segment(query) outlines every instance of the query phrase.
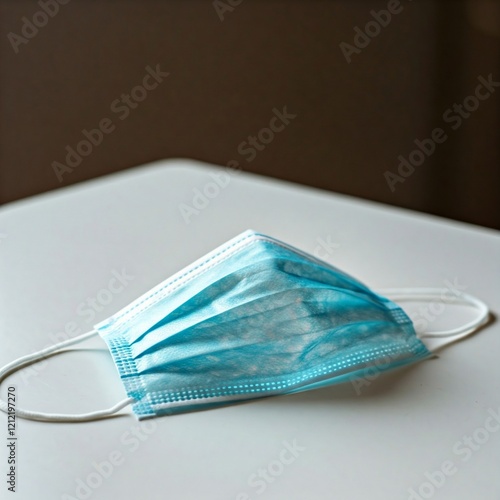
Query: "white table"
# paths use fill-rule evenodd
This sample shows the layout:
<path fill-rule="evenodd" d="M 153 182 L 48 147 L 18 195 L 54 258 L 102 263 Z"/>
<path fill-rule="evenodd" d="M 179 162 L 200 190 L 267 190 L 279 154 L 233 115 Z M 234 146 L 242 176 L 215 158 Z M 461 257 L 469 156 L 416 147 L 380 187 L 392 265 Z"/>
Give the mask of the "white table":
<path fill-rule="evenodd" d="M 497 500 L 500 496 L 500 434 L 488 418 L 490 410 L 500 411 L 500 325 L 495 322 L 473 336 L 442 351 L 441 357 L 375 378 L 358 395 L 351 384 L 208 411 L 137 422 L 132 415 L 95 422 L 76 424 L 53 424 L 18 419 L 18 471 L 16 500 L 101 499 L 217 499 L 409 499 L 411 489 L 436 499 L 466 499 Z M 493 231 L 243 173 L 233 174 L 225 187 L 213 187 L 210 175 L 224 171 L 184 159 L 160 162 L 14 203 L 0 209 L 0 364 L 86 330 L 178 270 L 247 228 L 259 230 L 326 259 L 375 288 L 411 286 L 445 286 L 445 280 L 453 280 L 487 302 L 494 313 L 500 306 L 500 237 Z M 75 413 L 108 407 L 126 395 L 103 342 L 98 338 L 11 377 L 2 387 L 3 398 L 9 385 L 15 384 L 18 406 L 36 410 Z M 179 206 L 192 205 L 195 188 L 210 194 L 207 205 L 185 222 Z M 433 323 L 433 327 L 458 320 L 449 310 Z M 0 455 L 2 478 L 7 470 L 7 447 L 2 445 Z M 7 418 L 0 414 L 0 433 L 6 441 Z M 0 498 L 11 498 L 2 479 Z M 122 287 L 113 276 L 125 272 Z M 467 434 L 474 437 L 471 446 L 462 441 Z M 443 485 L 434 487 L 426 473 Z M 434 473 L 444 467 L 448 475 Z M 487 423 L 489 431 L 478 430 Z"/>

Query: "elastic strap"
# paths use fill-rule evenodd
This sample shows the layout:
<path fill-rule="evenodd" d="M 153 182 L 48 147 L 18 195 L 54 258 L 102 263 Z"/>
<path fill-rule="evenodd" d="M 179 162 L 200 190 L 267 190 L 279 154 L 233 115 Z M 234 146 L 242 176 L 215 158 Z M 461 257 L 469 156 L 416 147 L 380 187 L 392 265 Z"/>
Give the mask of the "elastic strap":
<path fill-rule="evenodd" d="M 62 414 L 38 412 L 20 409 L 15 407 L 15 416 L 33 420 L 60 422 L 77 422 L 88 421 L 98 419 L 112 415 L 119 411 L 126 406 L 134 402 L 134 398 L 127 398 L 110 408 L 109 409 L 80 414 Z M 21 368 L 43 359 L 49 355 L 67 347 L 83 341 L 97 334 L 97 331 L 93 330 L 76 337 L 56 344 L 29 355 L 24 356 L 8 364 L 0 369 L 0 384 L 7 376 Z M 7 403 L 0 399 L 0 410 L 9 414 Z"/>
<path fill-rule="evenodd" d="M 481 326 L 488 322 L 489 316 L 489 310 L 485 303 L 475 297 L 465 293 L 454 295 L 450 295 L 450 289 L 422 288 L 403 288 L 401 289 L 388 289 L 380 290 L 379 293 L 394 301 L 399 302 L 409 301 L 412 302 L 433 303 L 440 302 L 446 304 L 453 304 L 469 306 L 475 308 L 478 314 L 475 319 L 456 328 L 442 331 L 433 331 L 419 332 L 417 336 L 421 339 L 429 339 L 430 341 L 423 342 L 434 351 L 470 334 L 477 330 Z"/>

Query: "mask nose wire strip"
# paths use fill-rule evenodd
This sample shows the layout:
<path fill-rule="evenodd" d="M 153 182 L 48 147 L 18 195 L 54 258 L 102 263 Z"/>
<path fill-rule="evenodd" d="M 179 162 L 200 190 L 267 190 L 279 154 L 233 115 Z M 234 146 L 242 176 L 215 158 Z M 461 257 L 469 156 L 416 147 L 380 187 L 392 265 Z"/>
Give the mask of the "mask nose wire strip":
<path fill-rule="evenodd" d="M 15 412 L 16 416 L 32 420 L 59 422 L 77 422 L 88 421 L 98 419 L 112 415 L 119 411 L 126 406 L 135 402 L 135 398 L 127 398 L 108 409 L 80 414 L 62 414 L 38 412 L 28 410 L 24 410 L 16 407 Z M 31 354 L 19 358 L 0 369 L 0 385 L 7 376 L 21 368 L 43 359 L 50 354 L 85 340 L 97 334 L 97 331 L 93 330 L 76 337 L 56 344 Z M 0 410 L 9 414 L 7 403 L 0 399 Z"/>
<path fill-rule="evenodd" d="M 450 342 L 467 335 L 471 333 L 488 321 L 489 315 L 489 311 L 487 305 L 479 299 L 468 294 L 462 293 L 458 295 L 451 295 L 449 289 L 424 288 L 406 288 L 398 289 L 387 289 L 376 291 L 393 301 L 406 301 L 432 303 L 440 302 L 444 304 L 454 304 L 472 306 L 478 311 L 477 317 L 473 320 L 459 327 L 444 331 L 434 331 L 424 332 L 419 335 L 420 338 L 450 338 Z"/>

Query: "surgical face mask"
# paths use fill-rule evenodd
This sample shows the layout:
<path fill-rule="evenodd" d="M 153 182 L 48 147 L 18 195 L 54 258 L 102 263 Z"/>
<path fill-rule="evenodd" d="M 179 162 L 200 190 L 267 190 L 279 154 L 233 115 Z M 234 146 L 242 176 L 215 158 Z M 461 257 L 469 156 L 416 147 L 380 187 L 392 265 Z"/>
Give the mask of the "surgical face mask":
<path fill-rule="evenodd" d="M 389 370 L 427 359 L 433 355 L 432 351 L 472 332 L 487 320 L 488 310 L 482 302 L 464 294 L 459 298 L 461 304 L 474 306 L 479 312 L 477 319 L 455 330 L 417 335 L 412 321 L 400 306 L 329 264 L 273 238 L 251 231 L 246 231 L 162 283 L 108 319 L 96 325 L 93 331 L 17 360 L 0 370 L 0 381 L 12 372 L 46 356 L 96 334 L 100 335 L 108 347 L 126 391 L 127 398 L 110 409 L 78 415 L 49 414 L 17 409 L 18 416 L 36 420 L 59 421 L 81 421 L 107 417 L 129 404 L 139 419 L 216 407 L 252 399 L 304 391 L 361 378 L 372 372 L 374 364 L 379 371 Z M 387 294 L 400 299 L 436 300 L 437 290 L 393 290 Z M 1 402 L 1 410 L 7 411 L 7 403 Z"/>

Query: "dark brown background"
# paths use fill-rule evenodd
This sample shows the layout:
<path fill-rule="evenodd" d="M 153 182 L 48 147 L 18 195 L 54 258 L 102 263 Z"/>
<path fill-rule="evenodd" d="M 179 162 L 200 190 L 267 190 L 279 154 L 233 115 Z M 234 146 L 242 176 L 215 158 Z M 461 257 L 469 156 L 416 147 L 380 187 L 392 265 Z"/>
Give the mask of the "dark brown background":
<path fill-rule="evenodd" d="M 498 0 L 443 1 L 401 0 L 404 10 L 348 65 L 338 45 L 342 42 L 352 43 L 355 26 L 363 27 L 371 18 L 370 9 L 385 9 L 388 1 L 267 1 L 245 0 L 220 20 L 211 1 L 72 0 L 15 54 L 7 37 L 9 32 L 20 34 L 23 15 L 30 19 L 40 8 L 35 1 L 1 0 L 0 202 L 7 202 L 157 159 L 173 157 L 190 157 L 220 164 L 239 158 L 237 147 L 247 137 L 268 124 L 274 107 L 281 109 L 285 105 L 298 117 L 252 163 L 241 162 L 245 170 L 480 224 L 500 229 L 500 151 L 499 130 L 500 91 L 493 95 L 408 179 L 391 193 L 382 173 L 396 169 L 398 154 L 409 155 L 415 139 L 427 137 L 435 127 L 443 126 L 442 113 L 474 92 L 478 76 L 492 74 L 500 81 L 500 9 Z M 65 147 L 82 140 L 81 129 L 96 127 L 100 119 L 113 116 L 109 104 L 141 81 L 147 65 L 159 65 L 171 75 L 122 123 L 114 117 L 117 128 L 60 184 L 51 166 L 53 160 L 64 161 Z"/>

